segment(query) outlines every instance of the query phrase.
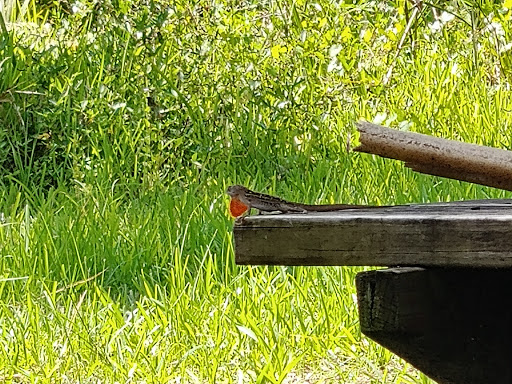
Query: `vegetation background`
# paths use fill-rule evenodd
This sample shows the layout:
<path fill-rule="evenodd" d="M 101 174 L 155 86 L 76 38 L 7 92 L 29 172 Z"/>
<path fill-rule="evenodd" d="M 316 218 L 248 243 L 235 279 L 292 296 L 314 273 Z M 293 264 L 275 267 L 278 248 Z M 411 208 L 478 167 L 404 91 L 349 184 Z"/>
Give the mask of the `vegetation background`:
<path fill-rule="evenodd" d="M 360 334 L 355 299 L 354 276 L 362 268 L 238 267 L 234 264 L 231 227 L 224 190 L 234 182 L 293 200 L 315 203 L 392 204 L 508 196 L 502 191 L 413 173 L 394 162 L 346 151 L 357 140 L 353 123 L 361 118 L 396 128 L 511 149 L 512 1 L 434 1 L 416 9 L 409 1 L 301 0 L 290 1 L 164 0 L 4 1 L 0 3 L 0 152 L 0 381 L 23 383 L 430 383 L 429 379 Z"/>

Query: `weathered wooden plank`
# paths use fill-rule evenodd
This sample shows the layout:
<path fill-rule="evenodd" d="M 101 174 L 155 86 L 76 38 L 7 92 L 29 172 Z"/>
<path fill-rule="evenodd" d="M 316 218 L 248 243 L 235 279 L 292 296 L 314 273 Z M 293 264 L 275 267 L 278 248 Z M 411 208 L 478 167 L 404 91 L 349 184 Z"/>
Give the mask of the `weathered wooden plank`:
<path fill-rule="evenodd" d="M 405 165 L 416 171 L 480 184 L 512 191 L 512 151 L 439 138 L 417 133 L 397 130 L 366 122 L 360 122 L 356 125 L 360 133 L 360 146 L 354 149 L 354 151 L 364 152 L 398 160 L 404 161 Z"/>
<path fill-rule="evenodd" d="M 512 200 L 486 200 L 466 202 L 415 205 L 376 209 L 350 210 L 326 213 L 259 215 L 245 218 L 242 223 L 235 224 L 234 229 L 236 262 L 240 264 L 297 265 L 348 265 L 391 266 L 512 267 Z"/>
<path fill-rule="evenodd" d="M 507 303 L 512 294 L 512 269 L 449 269 L 395 268 L 386 270 L 371 271 L 358 274 L 356 280 L 361 330 L 365 334 L 401 357 L 441 384 L 512 384 L 512 307 Z"/>

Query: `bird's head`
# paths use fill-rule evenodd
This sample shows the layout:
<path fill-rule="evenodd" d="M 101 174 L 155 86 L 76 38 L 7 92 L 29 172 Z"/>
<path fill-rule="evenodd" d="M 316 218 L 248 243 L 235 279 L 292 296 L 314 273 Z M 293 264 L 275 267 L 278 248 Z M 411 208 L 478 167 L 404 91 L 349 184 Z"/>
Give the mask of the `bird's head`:
<path fill-rule="evenodd" d="M 228 187 L 226 193 L 231 197 L 237 197 L 244 194 L 248 189 L 241 185 L 233 185 Z"/>

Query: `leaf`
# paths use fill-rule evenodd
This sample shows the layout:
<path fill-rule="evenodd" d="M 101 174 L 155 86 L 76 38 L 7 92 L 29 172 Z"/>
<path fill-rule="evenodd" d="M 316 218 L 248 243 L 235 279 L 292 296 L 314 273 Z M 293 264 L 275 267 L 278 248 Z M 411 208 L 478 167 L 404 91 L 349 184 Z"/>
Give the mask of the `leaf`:
<path fill-rule="evenodd" d="M 351 29 L 347 26 L 348 27 L 345 27 L 341 34 L 341 37 L 344 42 L 345 42 L 352 39 L 353 36 L 352 35 Z"/>
<path fill-rule="evenodd" d="M 250 329 L 244 326 L 238 325 L 237 324 L 237 329 L 243 334 L 256 341 L 258 341 L 256 334 Z"/>
<path fill-rule="evenodd" d="M 335 57 L 341 52 L 343 48 L 342 45 L 341 45 L 335 44 L 337 45 L 332 45 L 329 49 L 329 56 L 331 57 Z"/>
<path fill-rule="evenodd" d="M 363 39 L 365 43 L 369 43 L 373 35 L 373 31 L 370 29 L 368 29 L 364 32 Z"/>
<path fill-rule="evenodd" d="M 286 48 L 280 45 L 277 45 L 271 48 L 271 53 L 272 57 L 276 59 L 279 58 L 279 57 L 281 53 L 285 53 L 287 50 Z"/>
<path fill-rule="evenodd" d="M 282 383 L 286 377 L 292 370 L 300 361 L 303 355 L 299 355 L 294 358 L 288 362 L 286 366 L 283 369 L 277 381 L 278 383 Z"/>

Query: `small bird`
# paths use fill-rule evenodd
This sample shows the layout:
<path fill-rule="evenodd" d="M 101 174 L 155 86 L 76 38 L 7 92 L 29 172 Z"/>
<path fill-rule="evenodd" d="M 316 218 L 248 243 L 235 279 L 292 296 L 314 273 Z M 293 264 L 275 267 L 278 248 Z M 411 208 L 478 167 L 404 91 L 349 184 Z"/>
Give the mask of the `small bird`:
<path fill-rule="evenodd" d="M 277 197 L 255 192 L 241 185 L 228 186 L 226 193 L 231 197 L 229 209 L 232 216 L 237 218 L 249 213 L 252 207 L 260 211 L 270 212 L 295 213 L 322 212 L 326 212 L 350 209 L 375 208 L 382 208 L 385 206 L 369 206 L 344 204 L 322 205 L 312 205 L 290 202 Z"/>

